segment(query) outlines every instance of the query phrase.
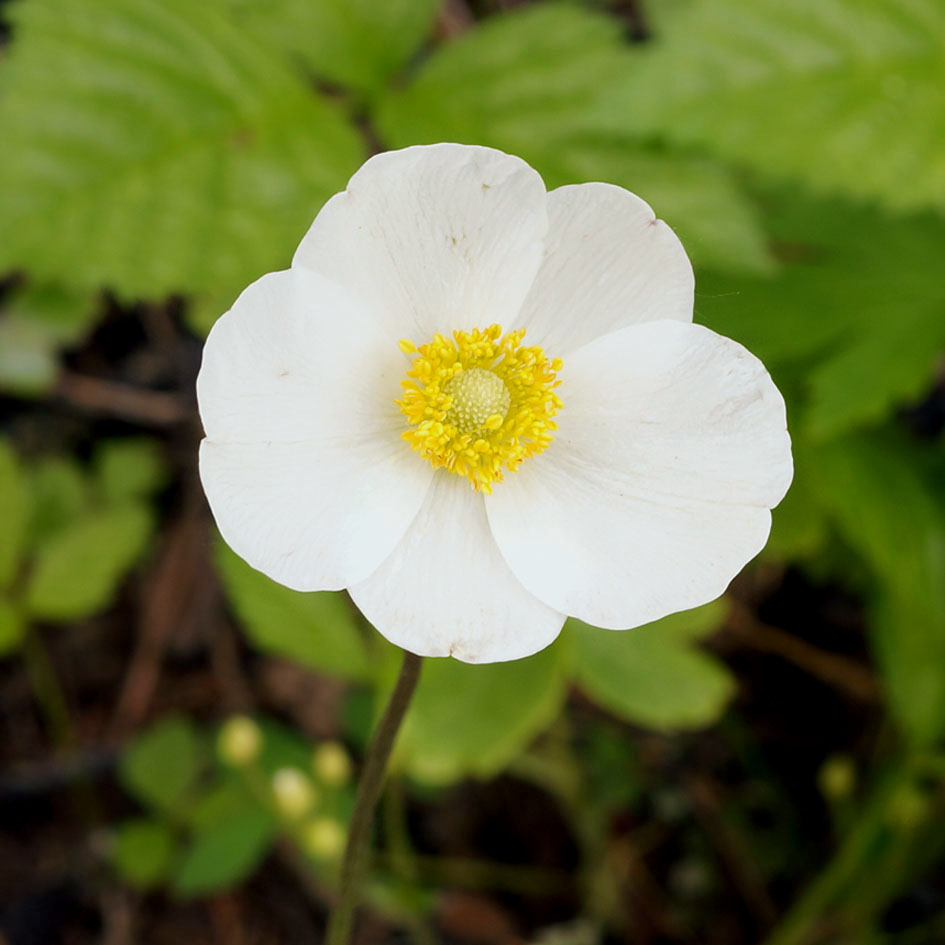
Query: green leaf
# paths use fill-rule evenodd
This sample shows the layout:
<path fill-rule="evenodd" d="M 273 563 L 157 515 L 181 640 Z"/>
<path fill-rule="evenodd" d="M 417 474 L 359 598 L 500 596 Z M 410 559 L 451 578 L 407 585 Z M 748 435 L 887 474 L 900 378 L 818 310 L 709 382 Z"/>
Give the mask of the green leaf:
<path fill-rule="evenodd" d="M 242 287 L 229 286 L 217 291 L 204 292 L 193 294 L 188 300 L 183 313 L 183 317 L 186 324 L 196 335 L 201 336 L 207 335 L 215 322 L 225 313 L 229 310 L 241 291 Z"/>
<path fill-rule="evenodd" d="M 172 887 L 177 895 L 187 898 L 204 895 L 236 885 L 252 873 L 263 859 L 275 836 L 276 824 L 272 815 L 262 808 L 245 811 L 222 820 L 216 820 L 196 832 L 172 880 Z"/>
<path fill-rule="evenodd" d="M 323 199 L 340 188 L 359 162 L 362 144 L 332 103 L 320 98 L 284 63 L 281 55 L 238 27 L 216 5 L 185 0 L 31 0 L 12 7 L 14 38 L 0 71 L 0 172 L 6 196 L 0 208 L 0 270 L 23 267 L 41 278 L 92 286 L 105 284 L 128 296 L 157 296 L 173 290 L 215 291 L 240 287 L 267 270 L 283 267 Z"/>
<path fill-rule="evenodd" d="M 253 793 L 248 783 L 242 775 L 224 771 L 224 776 L 199 796 L 187 811 L 187 824 L 199 832 L 209 827 L 256 811 L 262 806 L 261 802 Z"/>
<path fill-rule="evenodd" d="M 128 499 L 143 498 L 157 491 L 165 484 L 168 474 L 160 443 L 154 439 L 140 438 L 105 441 L 99 444 L 96 451 L 94 462 L 100 493 L 107 502 L 117 502 Z"/>
<path fill-rule="evenodd" d="M 8 390 L 21 397 L 31 397 L 38 396 L 51 389 L 55 382 L 58 368 L 58 361 L 55 343 L 41 325 L 7 314 L 0 318 L 0 389 Z"/>
<path fill-rule="evenodd" d="M 709 603 L 693 609 L 674 613 L 644 626 L 652 628 L 654 633 L 658 630 L 665 639 L 689 641 L 702 639 L 717 631 L 728 613 L 728 606 L 723 597 Z M 609 631 L 618 634 L 626 631 Z"/>
<path fill-rule="evenodd" d="M 726 170 L 705 160 L 644 152 L 626 136 L 585 134 L 589 111 L 601 88 L 610 85 L 632 62 L 615 21 L 570 5 L 548 4 L 494 17 L 456 41 L 440 48 L 403 92 L 393 93 L 380 104 L 376 118 L 383 137 L 392 146 L 448 140 L 490 145 L 526 157 L 545 178 L 549 187 L 594 180 L 614 182 L 642 196 L 680 233 L 697 264 L 747 272 L 769 272 L 773 267 L 752 205 Z"/>
<path fill-rule="evenodd" d="M 441 0 L 339 0 L 221 0 L 241 29 L 253 35 L 260 35 L 300 59 L 320 78 L 368 92 L 378 89 L 404 64 L 429 33 Z"/>
<path fill-rule="evenodd" d="M 94 300 L 88 293 L 71 292 L 51 285 L 28 285 L 12 294 L 0 311 L 0 388 L 6 388 L 21 396 L 35 396 L 48 390 L 54 382 L 59 368 L 58 356 L 59 348 L 79 338 L 90 326 L 96 315 Z"/>
<path fill-rule="evenodd" d="M 73 460 L 60 457 L 51 457 L 40 462 L 32 468 L 30 480 L 30 506 L 29 541 L 31 548 L 45 544 L 53 535 L 75 519 L 89 507 L 90 500 L 88 484 L 81 468 Z"/>
<path fill-rule="evenodd" d="M 863 435 L 838 441 L 817 450 L 810 460 L 816 464 L 815 482 L 822 502 L 847 542 L 863 557 L 875 576 L 872 629 L 874 650 L 884 675 L 893 713 L 904 730 L 916 741 L 927 744 L 945 732 L 945 514 L 945 509 L 931 482 L 927 482 L 906 443 L 881 435 Z"/>
<path fill-rule="evenodd" d="M 290 767 L 309 769 L 311 765 L 313 747 L 310 741 L 306 739 L 297 731 L 273 719 L 264 717 L 257 720 L 262 730 L 263 736 L 262 750 L 258 762 L 259 768 L 270 777 L 281 768 Z"/>
<path fill-rule="evenodd" d="M 878 588 L 874 594 L 871 607 L 871 642 L 874 655 L 881 670 L 892 714 L 901 728 L 916 744 L 929 745 L 937 741 L 945 731 L 945 624 L 940 613 L 930 617 L 928 600 L 913 600 L 894 589 Z"/>
<path fill-rule="evenodd" d="M 390 147 L 447 140 L 495 146 L 519 154 L 538 166 L 541 158 L 552 158 L 559 142 L 585 127 L 585 114 L 602 86 L 612 82 L 628 61 L 617 20 L 566 4 L 548 3 L 494 16 L 453 42 L 440 46 L 405 90 L 392 94 L 380 103 L 375 118 L 382 137 Z"/>
<path fill-rule="evenodd" d="M 191 722 L 181 718 L 171 718 L 162 721 L 138 737 L 128 746 L 121 759 L 120 774 L 123 785 L 144 805 L 161 811 L 176 813 L 175 809 L 185 797 L 197 778 L 202 760 L 202 745 Z"/>
<path fill-rule="evenodd" d="M 26 624 L 20 609 L 12 602 L 0 597 L 0 657 L 5 656 L 14 651 L 18 648 L 26 629 Z"/>
<path fill-rule="evenodd" d="M 806 463 L 806 453 L 800 453 L 799 444 L 795 442 L 795 475 L 787 494 L 772 514 L 772 528 L 769 539 L 762 553 L 762 557 L 783 562 L 810 558 L 822 549 L 827 542 L 828 531 L 823 509 L 817 500 L 815 485 L 810 481 L 816 470 Z"/>
<path fill-rule="evenodd" d="M 593 699 L 622 719 L 647 727 L 664 730 L 695 728 L 711 724 L 719 717 L 734 692 L 732 676 L 721 663 L 691 645 L 691 640 L 717 627 L 724 613 L 724 603 L 715 602 L 695 610 L 676 614 L 642 627 L 620 632 L 596 629 L 573 619 L 568 621 L 565 640 L 573 647 L 574 670 L 577 683 Z"/>
<path fill-rule="evenodd" d="M 775 268 L 755 206 L 728 170 L 712 161 L 671 154 L 647 153 L 629 140 L 585 136 L 562 142 L 554 153 L 543 157 L 538 167 L 549 188 L 588 181 L 604 181 L 619 185 L 643 197 L 679 236 L 696 267 L 752 274 L 770 274 Z"/>
<path fill-rule="evenodd" d="M 485 778 L 494 775 L 514 758 L 557 717 L 564 700 L 566 689 L 558 647 L 550 647 L 531 657 L 513 662 L 472 665 L 448 658 L 427 660 L 397 745 L 397 758 L 412 776 L 427 783 L 447 783 L 469 775 Z"/>
<path fill-rule="evenodd" d="M 215 559 L 226 593 L 245 631 L 255 645 L 266 652 L 295 661 L 311 669 L 353 680 L 365 679 L 368 674 L 368 657 L 358 621 L 348 599 L 342 593 L 326 592 L 302 593 L 283 587 L 248 565 L 220 541 L 216 546 Z"/>
<path fill-rule="evenodd" d="M 112 862 L 125 881 L 138 888 L 149 889 L 158 885 L 166 878 L 175 850 L 174 837 L 168 826 L 161 822 L 147 819 L 135 819 L 122 823 L 116 832 L 112 854 Z"/>
<path fill-rule="evenodd" d="M 20 563 L 25 539 L 28 512 L 26 484 L 18 457 L 8 442 L 0 439 L 0 524 L 0 589 L 9 586 L 16 576 Z"/>
<path fill-rule="evenodd" d="M 819 203 L 794 192 L 768 198 L 768 224 L 786 261 L 777 279 L 737 279 L 709 273 L 699 278 L 696 291 L 696 320 L 742 342 L 771 368 L 798 362 L 806 363 L 801 377 L 806 400 L 805 431 L 820 439 L 883 420 L 894 406 L 911 401 L 928 386 L 945 345 L 945 283 L 937 276 L 945 234 L 945 222 L 931 215 L 890 219 L 870 210 L 837 202 Z"/>
<path fill-rule="evenodd" d="M 687 13 L 674 18 L 669 29 L 599 102 L 601 127 L 660 136 L 680 144 L 701 146 L 767 174 L 794 177 L 821 189 L 860 198 L 879 199 L 892 208 L 945 207 L 945 157 L 940 143 L 945 139 L 945 4 L 934 0 L 695 0 Z"/>
<path fill-rule="evenodd" d="M 152 517 L 149 508 L 136 504 L 126 504 L 85 515 L 57 533 L 39 550 L 26 592 L 26 608 L 33 617 L 49 620 L 71 620 L 98 612 L 109 604 L 123 576 L 146 549 L 152 528 Z"/>

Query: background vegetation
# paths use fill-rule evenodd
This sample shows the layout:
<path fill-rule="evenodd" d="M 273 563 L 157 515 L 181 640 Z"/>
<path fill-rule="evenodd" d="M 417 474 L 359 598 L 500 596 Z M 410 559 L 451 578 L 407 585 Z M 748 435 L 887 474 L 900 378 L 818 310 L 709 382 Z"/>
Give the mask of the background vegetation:
<path fill-rule="evenodd" d="M 798 472 L 766 550 L 718 603 L 627 634 L 596 633 L 572 621 L 551 649 L 515 664 L 470 667 L 447 660 L 428 663 L 385 799 L 363 942 L 776 945 L 932 945 L 945 941 L 945 278 L 945 4 L 940 0 L 646 0 L 577 3 L 482 0 L 22 0 L 0 4 L 0 374 L 0 926 L 9 945 L 213 942 L 234 945 L 318 942 L 351 802 L 352 771 L 397 662 L 341 594 L 295 595 L 249 569 L 215 539 L 194 472 L 198 424 L 192 392 L 204 332 L 246 283 L 285 265 L 314 213 L 372 151 L 443 139 L 492 145 L 526 157 L 552 185 L 599 178 L 641 193 L 679 233 L 697 266 L 696 319 L 743 342 L 766 362 L 787 397 Z"/>

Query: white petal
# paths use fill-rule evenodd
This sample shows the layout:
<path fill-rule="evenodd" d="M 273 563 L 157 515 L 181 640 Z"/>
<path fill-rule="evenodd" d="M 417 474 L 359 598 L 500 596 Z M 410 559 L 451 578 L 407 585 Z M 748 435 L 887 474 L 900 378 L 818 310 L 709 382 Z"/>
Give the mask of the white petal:
<path fill-rule="evenodd" d="M 433 333 L 499 324 L 510 328 L 539 266 L 547 223 L 546 193 L 540 176 L 520 159 L 489 148 L 449 144 L 413 147 L 374 156 L 353 176 L 347 188 L 324 206 L 297 250 L 292 266 L 311 268 L 341 283 L 366 304 L 396 340 L 404 336 L 419 344 L 430 339 Z"/>
<path fill-rule="evenodd" d="M 770 509 L 783 497 L 793 474 L 783 399 L 760 362 L 739 345 L 697 325 L 666 321 L 634 326 L 596 340 L 571 356 L 564 369 L 561 394 L 564 404 L 555 443 L 496 488 L 486 503 L 490 525 L 503 555 L 522 584 L 550 606 L 598 626 L 617 629 L 636 626 L 719 597 L 735 574 L 764 546 L 770 527 Z"/>
<path fill-rule="evenodd" d="M 482 498 L 463 477 L 441 472 L 436 475 L 423 508 L 392 555 L 368 579 L 349 589 L 352 598 L 368 619 L 390 642 L 423 656 L 453 656 L 465 662 L 477 663 L 507 661 L 527 656 L 549 645 L 560 631 L 565 617 L 537 600 L 519 584 L 500 555 L 488 526 Z"/>
<path fill-rule="evenodd" d="M 404 420 L 395 402 L 410 361 L 345 290 L 316 273 L 305 270 L 289 270 L 265 275 L 243 291 L 230 310 L 215 323 L 207 339 L 197 385 L 199 409 L 207 437 L 212 440 L 250 443 L 299 441 L 327 435 L 343 435 L 357 428 L 367 432 L 403 428 Z"/>
<path fill-rule="evenodd" d="M 544 346 L 549 356 L 564 357 L 592 339 L 621 328 L 647 321 L 666 319 L 692 322 L 694 281 L 692 266 L 678 238 L 644 201 L 620 187 L 600 182 L 561 187 L 548 194 L 549 224 L 544 259 L 515 327 L 526 327 L 528 342 Z"/>
<path fill-rule="evenodd" d="M 267 275 L 249 287 L 210 332 L 198 381 L 198 402 L 207 437 L 201 447 L 199 472 L 222 537 L 249 563 L 281 583 L 299 590 L 336 589 L 367 576 L 390 553 L 419 509 L 433 472 L 399 437 L 405 424 L 394 402 L 407 360 L 378 330 L 376 324 L 339 288 L 313 272 L 290 271 Z"/>

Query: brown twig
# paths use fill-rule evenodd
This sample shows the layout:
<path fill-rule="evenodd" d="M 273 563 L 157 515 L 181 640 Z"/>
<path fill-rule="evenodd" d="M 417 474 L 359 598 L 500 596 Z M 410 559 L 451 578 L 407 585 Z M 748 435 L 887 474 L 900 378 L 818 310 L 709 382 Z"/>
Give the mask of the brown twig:
<path fill-rule="evenodd" d="M 737 895 L 760 926 L 759 931 L 766 931 L 772 927 L 777 917 L 777 911 L 768 893 L 763 873 L 756 863 L 740 837 L 726 823 L 721 813 L 717 790 L 708 779 L 701 777 L 688 778 L 685 786 L 696 816 L 712 844 L 723 869 Z"/>
<path fill-rule="evenodd" d="M 208 909 L 214 929 L 216 941 L 230 945 L 246 945 L 246 938 L 244 934 L 245 918 L 242 913 L 241 902 L 234 894 L 224 894 L 213 897 L 208 903 Z"/>
<path fill-rule="evenodd" d="M 240 652 L 235 630 L 227 621 L 225 625 L 219 626 L 213 634 L 210 646 L 210 658 L 213 672 L 219 683 L 224 704 L 223 708 L 229 711 L 251 711 L 254 704 L 253 695 L 240 666 Z"/>
<path fill-rule="evenodd" d="M 136 939 L 137 911 L 137 897 L 127 890 L 115 887 L 108 887 L 100 897 L 99 910 L 103 920 L 102 945 L 133 945 Z"/>
<path fill-rule="evenodd" d="M 768 625 L 758 620 L 747 606 L 738 601 L 732 601 L 730 614 L 724 628 L 742 645 L 778 655 L 819 679 L 843 691 L 856 700 L 871 703 L 880 700 L 880 690 L 874 675 L 867 669 L 851 659 L 824 651 L 788 632 Z"/>
<path fill-rule="evenodd" d="M 194 409 L 180 397 L 170 393 L 147 390 L 108 380 L 70 372 L 63 372 L 58 379 L 55 391 L 56 398 L 85 411 L 116 417 L 146 426 L 168 426 L 186 422 L 194 417 Z"/>
<path fill-rule="evenodd" d="M 618 889 L 625 892 L 624 901 L 624 924 L 633 942 L 672 941 L 694 945 L 696 940 L 692 933 L 673 912 L 666 891 L 653 875 L 635 841 L 634 834 L 616 837 L 610 842 L 607 852 L 606 866 L 611 870 Z"/>
<path fill-rule="evenodd" d="M 112 736 L 118 738 L 125 736 L 143 721 L 150 705 L 160 676 L 165 650 L 171 638 L 204 621 L 216 594 L 216 585 L 208 576 L 207 546 L 209 541 L 207 517 L 201 501 L 195 497 L 188 502 L 181 516 L 169 529 L 143 595 L 137 640 L 116 707 L 112 725 Z"/>

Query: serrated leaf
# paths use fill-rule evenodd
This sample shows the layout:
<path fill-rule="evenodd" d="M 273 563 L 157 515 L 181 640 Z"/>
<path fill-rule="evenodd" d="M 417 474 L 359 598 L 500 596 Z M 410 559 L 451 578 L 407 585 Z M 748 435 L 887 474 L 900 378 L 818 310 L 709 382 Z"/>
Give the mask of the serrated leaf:
<path fill-rule="evenodd" d="M 677 233 L 696 267 L 752 274 L 770 274 L 776 269 L 756 208 L 729 170 L 711 161 L 669 153 L 661 154 L 646 152 L 629 140 L 584 136 L 561 143 L 554 153 L 543 158 L 539 167 L 548 188 L 588 181 L 603 181 L 619 185 L 644 198 Z"/>
<path fill-rule="evenodd" d="M 105 284 L 129 296 L 157 296 L 173 290 L 215 290 L 243 285 L 267 270 L 283 267 L 320 203 L 341 186 L 360 161 L 361 144 L 332 103 L 320 98 L 284 63 L 281 54 L 242 31 L 215 4 L 195 4 L 185 0 L 29 0 L 13 7 L 14 39 L 0 71 L 0 174 L 6 196 L 0 208 L 0 270 L 22 266 L 42 278 L 62 278 L 88 286 Z"/>
<path fill-rule="evenodd" d="M 379 103 L 375 118 L 386 145 L 398 146 L 447 140 L 494 146 L 521 155 L 540 168 L 541 157 L 553 157 L 557 143 L 584 128 L 586 112 L 602 86 L 611 82 L 628 61 L 617 20 L 563 3 L 549 3 L 494 16 L 456 40 L 438 48 L 403 92 L 393 93 Z"/>
<path fill-rule="evenodd" d="M 724 613 L 724 605 L 715 602 L 702 608 L 673 615 L 645 626 L 618 632 L 594 628 L 573 619 L 565 626 L 565 642 L 571 646 L 576 681 L 589 696 L 620 718 L 643 726 L 663 730 L 689 729 L 709 725 L 719 717 L 734 692 L 734 684 L 730 673 L 720 662 L 694 647 L 690 641 L 717 627 Z"/>
<path fill-rule="evenodd" d="M 199 772 L 202 758 L 201 742 L 192 723 L 183 718 L 171 718 L 160 722 L 136 738 L 123 753 L 119 770 L 122 783 L 142 804 L 164 812 L 173 812 L 193 785 Z"/>
<path fill-rule="evenodd" d="M 275 836 L 276 824 L 273 815 L 260 808 L 245 811 L 222 820 L 216 820 L 196 832 L 172 880 L 172 888 L 177 895 L 186 898 L 204 895 L 235 885 L 250 875 L 263 859 Z"/>
<path fill-rule="evenodd" d="M 427 783 L 448 783 L 464 776 L 490 777 L 498 772 L 524 749 L 559 713 L 565 697 L 565 680 L 558 647 L 550 647 L 529 658 L 506 663 L 472 665 L 448 658 L 427 660 L 397 744 L 397 758 L 412 776 Z"/>
<path fill-rule="evenodd" d="M 32 617 L 49 620 L 68 620 L 91 615 L 107 606 L 124 575 L 146 549 L 152 528 L 152 517 L 149 508 L 136 504 L 125 504 L 86 515 L 54 535 L 38 552 L 26 591 L 26 608 Z"/>
<path fill-rule="evenodd" d="M 945 517 L 945 508 L 907 449 L 907 444 L 884 435 L 860 435 L 831 443 L 817 450 L 811 458 L 816 470 L 815 484 L 822 502 L 847 542 L 863 557 L 875 577 L 872 626 L 874 649 L 884 674 L 893 713 L 904 730 L 916 741 L 929 743 L 945 731 Z"/>
<path fill-rule="evenodd" d="M 8 442 L 0 439 L 0 586 L 7 587 L 14 579 L 19 567 L 25 541 L 28 510 L 26 483 L 18 456 Z"/>
<path fill-rule="evenodd" d="M 266 652 L 295 661 L 309 668 L 353 680 L 363 680 L 368 674 L 368 657 L 358 622 L 347 598 L 342 593 L 328 592 L 302 593 L 283 587 L 248 565 L 220 541 L 215 550 L 215 561 L 227 595 L 245 631 L 255 645 Z"/>
<path fill-rule="evenodd" d="M 220 0 L 243 30 L 264 37 L 301 60 L 317 77 L 359 90 L 370 92 L 382 86 L 407 60 L 428 34 L 441 0 L 339 0 Z"/>
<path fill-rule="evenodd" d="M 632 64 L 615 20 L 568 5 L 548 4 L 492 18 L 460 39 L 439 49 L 407 88 L 381 102 L 376 118 L 385 141 L 392 146 L 447 140 L 490 145 L 525 157 L 544 176 L 549 187 L 598 179 L 616 183 L 644 197 L 681 234 L 698 265 L 750 272 L 767 272 L 773 268 L 753 208 L 727 171 L 707 161 L 645 152 L 625 136 L 593 136 L 581 132 L 588 125 L 588 111 L 601 90 Z"/>
<path fill-rule="evenodd" d="M 936 276 L 945 242 L 945 223 L 930 214 L 911 218 L 888 218 L 871 210 L 834 201 L 821 203 L 792 192 L 769 199 L 768 225 L 786 260 L 776 279 L 736 279 L 709 272 L 699 278 L 696 290 L 696 319 L 741 342 L 773 369 L 798 361 L 805 364 L 800 380 L 805 393 L 805 431 L 820 439 L 883 420 L 893 407 L 909 402 L 926 388 L 945 349 L 945 283 Z"/>
<path fill-rule="evenodd" d="M 673 19 L 671 27 L 601 101 L 599 108 L 600 127 L 660 136 L 678 143 L 701 146 L 767 174 L 794 177 L 823 190 L 879 201 L 898 209 L 945 205 L 945 7 L 937 0 L 695 0 L 687 12 Z"/>
<path fill-rule="evenodd" d="M 153 439 L 141 438 L 104 441 L 98 445 L 94 459 L 94 465 L 101 497 L 107 502 L 114 502 L 145 497 L 161 488 L 167 480 L 168 472 L 159 442 Z"/>
<path fill-rule="evenodd" d="M 174 836 L 168 826 L 161 822 L 142 818 L 124 822 L 117 829 L 111 856 L 113 864 L 124 880 L 137 888 L 150 889 L 162 882 L 167 875 L 175 850 Z"/>

